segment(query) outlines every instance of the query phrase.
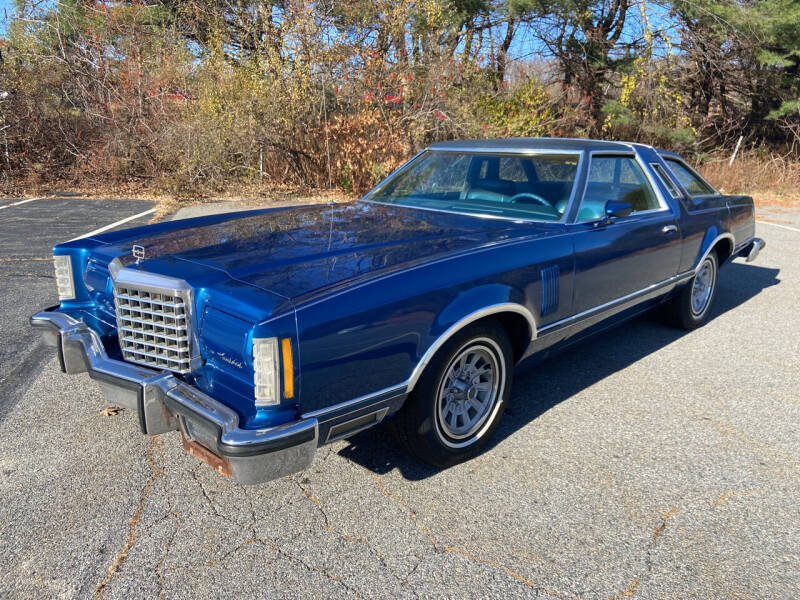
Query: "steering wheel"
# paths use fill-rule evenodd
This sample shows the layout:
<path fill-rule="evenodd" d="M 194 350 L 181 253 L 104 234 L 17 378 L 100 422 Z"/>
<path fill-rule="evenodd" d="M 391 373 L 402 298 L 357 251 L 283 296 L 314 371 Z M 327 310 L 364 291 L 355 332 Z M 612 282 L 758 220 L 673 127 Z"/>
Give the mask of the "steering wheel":
<path fill-rule="evenodd" d="M 545 206 L 549 208 L 553 208 L 551 204 L 546 200 L 542 197 L 536 194 L 527 192 L 523 192 L 513 195 L 509 200 L 510 203 L 516 203 L 518 199 L 523 198 L 528 198 L 532 200 L 536 203 Z"/>

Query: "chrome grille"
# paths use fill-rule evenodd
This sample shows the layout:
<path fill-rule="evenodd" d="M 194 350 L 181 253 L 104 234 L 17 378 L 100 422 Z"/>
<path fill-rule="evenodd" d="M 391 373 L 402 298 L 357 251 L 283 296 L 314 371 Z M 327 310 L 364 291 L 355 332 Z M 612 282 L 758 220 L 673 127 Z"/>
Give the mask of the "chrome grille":
<path fill-rule="evenodd" d="M 182 295 L 174 289 L 160 290 L 151 286 L 143 288 L 117 282 L 114 287 L 114 297 L 116 307 L 119 341 L 124 360 L 185 374 L 191 370 L 191 333 L 190 312 L 187 300 L 188 295 Z"/>

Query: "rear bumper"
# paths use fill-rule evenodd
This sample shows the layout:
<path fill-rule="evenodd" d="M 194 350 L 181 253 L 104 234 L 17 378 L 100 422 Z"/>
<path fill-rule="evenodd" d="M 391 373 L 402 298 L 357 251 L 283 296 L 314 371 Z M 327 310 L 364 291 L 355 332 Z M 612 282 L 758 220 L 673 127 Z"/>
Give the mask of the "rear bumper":
<path fill-rule="evenodd" d="M 761 250 L 766 246 L 765 241 L 759 238 L 753 238 L 751 242 L 747 245 L 741 253 L 742 256 L 746 256 L 746 262 L 751 262 L 755 260 L 759 254 Z"/>
<path fill-rule="evenodd" d="M 31 325 L 42 331 L 45 342 L 57 349 L 62 371 L 69 374 L 86 372 L 97 381 L 110 403 L 131 409 L 137 414 L 142 433 L 155 435 L 178 429 L 182 433 L 184 446 L 191 455 L 210 464 L 215 470 L 244 484 L 255 484 L 271 480 L 305 469 L 311 464 L 318 442 L 319 425 L 316 418 L 306 418 L 279 426 L 254 430 L 240 428 L 238 416 L 233 410 L 171 374 L 109 358 L 98 335 L 84 323 L 54 309 L 47 309 L 31 317 Z"/>

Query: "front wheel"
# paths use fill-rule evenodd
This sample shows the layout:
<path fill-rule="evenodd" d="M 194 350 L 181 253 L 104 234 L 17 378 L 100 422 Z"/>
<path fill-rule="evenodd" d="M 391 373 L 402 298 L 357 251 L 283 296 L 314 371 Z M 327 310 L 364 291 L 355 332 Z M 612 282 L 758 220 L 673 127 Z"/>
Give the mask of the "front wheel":
<path fill-rule="evenodd" d="M 710 309 L 716 290 L 718 267 L 718 260 L 715 252 L 711 251 L 708 256 L 704 258 L 692 279 L 667 305 L 668 313 L 673 324 L 678 327 L 689 330 L 697 328 L 707 320 Z"/>
<path fill-rule="evenodd" d="M 484 447 L 499 423 L 509 394 L 512 380 L 513 354 L 509 339 L 502 327 L 493 320 L 467 327 L 452 338 L 439 350 L 427 367 L 394 422 L 395 431 L 408 450 L 421 460 L 440 467 L 447 467 L 472 457 Z"/>

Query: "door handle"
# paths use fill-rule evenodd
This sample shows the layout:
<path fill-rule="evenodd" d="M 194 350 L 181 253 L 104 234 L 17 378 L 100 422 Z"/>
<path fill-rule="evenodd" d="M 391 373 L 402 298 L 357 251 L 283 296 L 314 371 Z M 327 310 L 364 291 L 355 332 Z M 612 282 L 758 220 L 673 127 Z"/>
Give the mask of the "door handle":
<path fill-rule="evenodd" d="M 674 233 L 677 232 L 677 226 L 675 225 L 669 224 L 671 225 L 666 225 L 662 228 L 662 232 L 666 234 Z"/>

